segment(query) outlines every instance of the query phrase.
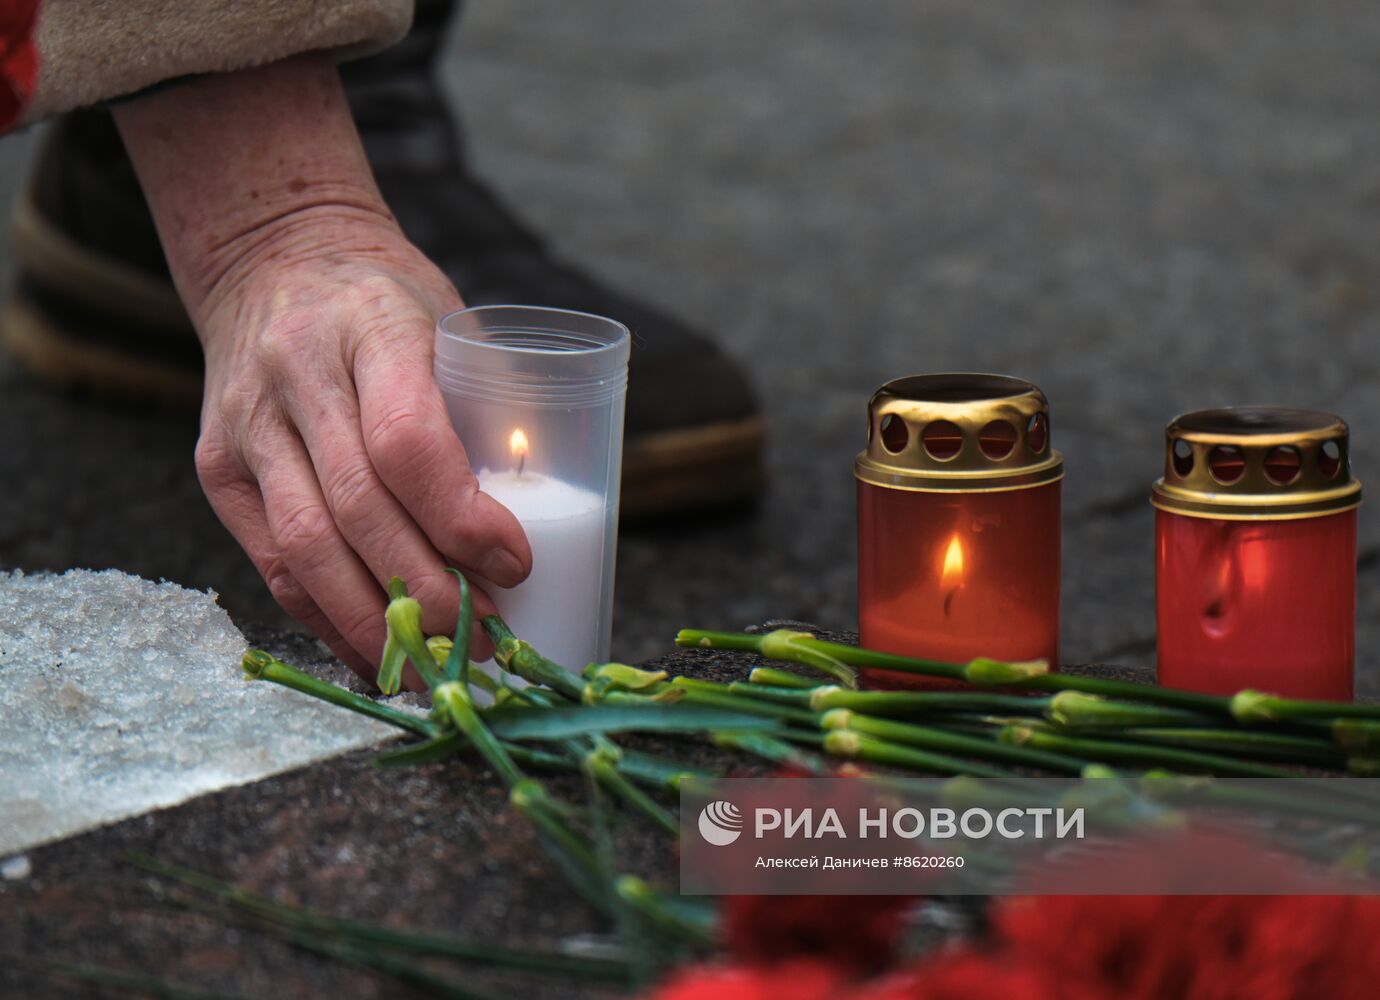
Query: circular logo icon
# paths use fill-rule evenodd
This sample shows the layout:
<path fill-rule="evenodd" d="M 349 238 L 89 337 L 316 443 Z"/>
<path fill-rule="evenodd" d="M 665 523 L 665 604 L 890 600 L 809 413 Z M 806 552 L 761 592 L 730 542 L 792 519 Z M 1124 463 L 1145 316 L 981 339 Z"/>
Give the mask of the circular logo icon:
<path fill-rule="evenodd" d="M 699 832 L 706 841 L 715 846 L 726 846 L 736 841 L 742 833 L 743 820 L 740 810 L 730 802 L 725 800 L 718 800 L 709 804 L 701 811 L 698 821 Z"/>

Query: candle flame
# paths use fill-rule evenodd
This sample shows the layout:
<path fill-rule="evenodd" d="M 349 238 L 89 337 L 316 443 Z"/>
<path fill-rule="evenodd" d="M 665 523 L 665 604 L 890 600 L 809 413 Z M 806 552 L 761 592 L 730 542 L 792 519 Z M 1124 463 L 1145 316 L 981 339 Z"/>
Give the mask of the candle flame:
<path fill-rule="evenodd" d="M 520 477 L 523 472 L 529 447 L 527 437 L 522 429 L 518 428 L 513 431 L 510 437 L 510 450 L 517 463 L 516 474 Z"/>
<path fill-rule="evenodd" d="M 965 572 L 965 559 L 963 547 L 959 536 L 955 533 L 949 540 L 944 556 L 941 573 L 941 586 L 947 590 L 955 589 L 963 585 Z"/>

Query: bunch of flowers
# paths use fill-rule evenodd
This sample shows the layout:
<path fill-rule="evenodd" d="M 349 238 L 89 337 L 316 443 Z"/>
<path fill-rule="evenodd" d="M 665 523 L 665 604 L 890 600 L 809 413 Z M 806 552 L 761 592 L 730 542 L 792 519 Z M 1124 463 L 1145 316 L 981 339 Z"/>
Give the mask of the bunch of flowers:
<path fill-rule="evenodd" d="M 757 1000 L 787 996 L 804 1000 L 1088 1000 L 1236 1000 L 1243 997 L 1271 1000 L 1322 997 L 1343 1000 L 1373 996 L 1380 969 L 1380 950 L 1373 946 L 1380 919 L 1380 899 L 1372 896 L 1146 896 L 1121 897 L 1058 896 L 1008 899 L 994 906 L 986 939 L 871 976 L 857 958 L 892 958 L 902 914 L 894 900 L 871 897 L 817 897 L 804 906 L 794 897 L 770 897 L 731 904 L 726 962 L 681 970 L 653 994 L 654 1000 Z"/>
<path fill-rule="evenodd" d="M 899 958 L 911 901 L 904 897 L 737 897 L 722 906 L 654 887 L 621 867 L 610 833 L 620 812 L 632 813 L 674 839 L 680 828 L 672 804 L 683 780 L 725 773 L 623 745 L 614 737 L 633 732 L 693 738 L 804 775 L 886 780 L 871 765 L 956 779 L 970 790 L 1032 771 L 1121 789 L 1152 806 L 1184 800 L 1239 804 L 1245 792 L 1220 788 L 1210 777 L 1293 777 L 1299 764 L 1333 773 L 1380 774 L 1380 706 L 1298 701 L 1246 690 L 1229 698 L 1047 671 L 1047 665 L 976 659 L 967 664 L 941 664 L 837 644 L 795 631 L 743 634 L 685 630 L 678 645 L 742 651 L 828 677 L 756 665 L 745 680 L 721 683 L 605 662 L 575 673 L 545 657 L 494 615 L 481 621 L 504 674 L 496 679 L 470 667 L 472 606 L 467 582 L 457 573 L 461 608 L 453 637 L 425 637 L 421 608 L 400 579 L 392 581 L 379 688 L 396 693 L 408 663 L 431 693 L 432 711 L 424 716 L 333 686 L 256 649 L 244 655 L 245 676 L 285 686 L 400 728 L 416 739 L 375 759 L 380 767 L 406 767 L 475 752 L 508 788 L 512 806 L 531 823 L 572 887 L 617 927 L 626 944 L 618 955 L 599 958 L 513 951 L 493 944 L 378 926 L 295 907 L 150 859 L 138 862 L 179 892 L 307 950 L 364 967 L 443 996 L 478 997 L 470 984 L 415 961 L 458 962 L 639 988 L 676 968 L 651 995 L 657 1000 L 757 1000 L 761 998 L 1084 1000 L 1367 998 L 1380 978 L 1380 950 L 1371 946 L 1380 922 L 1380 897 L 1053 897 L 1014 899 L 995 905 L 982 940 L 917 958 Z M 1251 801 L 1348 822 L 1374 823 L 1378 809 L 1362 792 L 1302 803 L 1261 789 Z M 973 685 L 964 691 L 858 691 L 857 669 L 900 671 Z M 88 982 L 130 988 L 130 973 L 30 959 L 37 968 Z M 583 774 L 584 797 L 569 800 L 543 784 L 537 773 Z M 1192 872 L 1178 871 L 1154 885 L 1198 885 Z M 1227 847 L 1211 863 L 1237 866 L 1246 855 Z M 141 988 L 171 996 L 172 986 L 137 976 Z M 1275 884 L 1297 893 L 1300 884 L 1272 868 Z M 1178 862 L 1156 856 L 1144 868 Z"/>
<path fill-rule="evenodd" d="M 615 743 L 609 734 L 638 731 L 708 736 L 721 748 L 767 760 L 797 775 L 839 775 L 839 757 L 866 778 L 865 763 L 975 779 L 1000 778 L 1015 768 L 1086 778 L 1096 773 L 1137 779 L 1142 789 L 1212 798 L 1211 779 L 1173 780 L 1185 774 L 1267 778 L 1295 775 L 1275 761 L 1363 773 L 1380 767 L 1380 706 L 1295 701 L 1248 690 L 1228 698 L 1073 675 L 1050 675 L 1044 663 L 1009 663 L 980 658 L 964 665 L 939 664 L 829 643 L 804 633 L 781 631 L 754 635 L 683 630 L 678 645 L 746 651 L 825 674 L 833 683 L 761 665 L 744 681 L 724 684 L 612 664 L 592 664 L 577 675 L 547 659 L 493 616 L 483 621 L 501 667 L 531 685 L 519 689 L 469 670 L 470 601 L 467 583 L 460 577 L 461 611 L 453 640 L 423 638 L 420 608 L 394 580 L 380 688 L 396 691 L 407 660 L 431 689 L 435 710 L 424 720 L 322 684 L 257 650 L 245 655 L 245 671 L 409 729 L 424 739 L 380 758 L 383 766 L 404 766 L 475 749 L 511 787 L 513 804 L 534 823 L 579 892 L 615 919 L 643 924 L 667 947 L 650 969 L 720 955 L 712 963 L 683 966 L 652 994 L 656 1000 L 750 1000 L 772 997 L 898 1000 L 913 998 L 1105 1000 L 1358 997 L 1380 977 L 1380 950 L 1369 947 L 1380 919 L 1380 899 L 1369 897 L 1049 897 L 1009 900 L 994 907 L 984 940 L 917 959 L 898 959 L 911 901 L 905 897 L 740 897 L 728 899 L 717 916 L 614 870 L 598 847 L 605 794 L 675 836 L 675 816 L 655 798 L 695 772 L 676 761 L 637 753 Z M 857 667 L 899 670 L 977 685 L 958 692 L 865 692 L 857 690 Z M 590 779 L 595 830 L 581 831 L 571 821 L 581 810 L 549 793 L 526 770 L 583 770 Z M 498 705 L 485 711 L 470 699 L 470 685 L 488 686 Z M 1179 863 L 1156 857 L 1145 866 Z"/>

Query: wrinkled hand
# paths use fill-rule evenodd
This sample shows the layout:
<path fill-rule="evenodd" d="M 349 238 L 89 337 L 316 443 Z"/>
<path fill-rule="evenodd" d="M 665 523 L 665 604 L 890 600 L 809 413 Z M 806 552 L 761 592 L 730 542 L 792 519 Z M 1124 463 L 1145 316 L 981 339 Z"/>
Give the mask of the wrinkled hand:
<path fill-rule="evenodd" d="M 318 206 L 279 220 L 255 235 L 251 252 L 221 276 L 195 317 L 206 357 L 206 384 L 195 466 L 213 509 L 250 556 L 276 600 L 356 670 L 372 679 L 385 640 L 384 612 L 388 577 L 401 575 L 423 605 L 427 633 L 452 633 L 457 612 L 457 587 L 443 569 L 449 564 L 505 587 L 518 583 L 530 569 L 531 552 L 516 518 L 479 488 L 432 375 L 434 322 L 461 302 L 447 279 L 404 238 L 391 219 L 347 206 Z M 493 609 L 486 595 L 476 590 L 476 620 Z M 482 636 L 476 636 L 476 656 L 486 654 Z"/>
<path fill-rule="evenodd" d="M 154 215 L 171 273 L 204 346 L 206 382 L 196 466 L 215 511 L 245 549 L 282 607 L 321 636 L 343 660 L 372 680 L 384 643 L 385 584 L 391 575 L 402 576 L 423 605 L 428 632 L 451 634 L 457 612 L 457 587 L 443 571 L 447 563 L 504 587 L 518 583 L 530 569 L 530 550 L 517 520 L 492 498 L 480 493 L 431 373 L 435 320 L 461 303 L 446 278 L 407 242 L 378 193 L 331 55 L 312 52 L 271 64 L 194 79 L 134 97 L 111 109 Z M 476 616 L 493 610 L 487 598 L 476 590 Z M 481 635 L 475 656 L 488 654 Z"/>

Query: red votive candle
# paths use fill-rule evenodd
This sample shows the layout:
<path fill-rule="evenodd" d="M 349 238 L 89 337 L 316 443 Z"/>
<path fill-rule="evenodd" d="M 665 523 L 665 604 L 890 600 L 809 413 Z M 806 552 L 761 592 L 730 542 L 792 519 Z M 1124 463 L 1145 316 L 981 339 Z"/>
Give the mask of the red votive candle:
<path fill-rule="evenodd" d="M 1349 700 L 1353 697 L 1357 515 L 1362 490 L 1348 467 L 1348 426 L 1334 415 L 1317 411 L 1249 407 L 1198 411 L 1178 417 L 1166 430 L 1166 471 L 1151 492 L 1156 511 L 1158 680 L 1164 685 L 1224 695 L 1250 687 L 1299 699 Z"/>
<path fill-rule="evenodd" d="M 989 374 L 929 374 L 895 380 L 883 386 L 870 398 L 868 447 L 857 456 L 860 641 L 864 647 L 944 662 L 965 663 L 979 656 L 1013 660 L 1043 659 L 1057 667 L 1059 627 L 1062 457 L 1051 448 L 1048 401 L 1036 386 L 1021 379 Z M 931 686 L 940 683 L 890 671 L 864 671 L 864 679 L 873 686 Z"/>

